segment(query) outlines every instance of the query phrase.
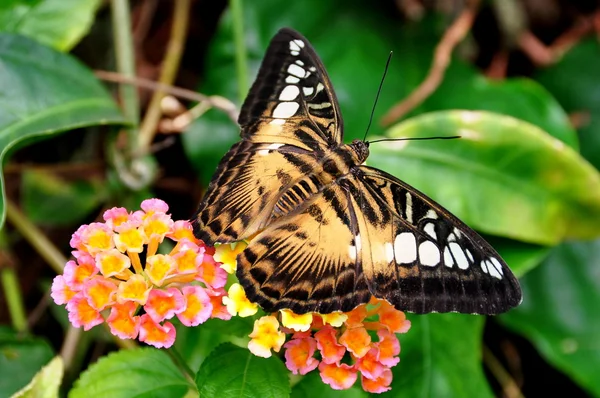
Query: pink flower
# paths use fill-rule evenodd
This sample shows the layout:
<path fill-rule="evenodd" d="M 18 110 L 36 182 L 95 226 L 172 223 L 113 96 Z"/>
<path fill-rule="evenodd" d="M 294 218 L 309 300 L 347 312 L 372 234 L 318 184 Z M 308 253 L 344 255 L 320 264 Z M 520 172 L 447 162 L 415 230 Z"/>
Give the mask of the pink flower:
<path fill-rule="evenodd" d="M 296 338 L 291 340 L 284 344 L 286 363 L 287 368 L 294 374 L 299 374 L 304 375 L 317 367 L 319 363 L 319 361 L 313 357 L 316 350 L 316 339 L 309 337 L 305 338 Z"/>
<path fill-rule="evenodd" d="M 338 390 L 342 390 L 350 388 L 355 382 L 357 378 L 357 372 L 353 367 L 347 364 L 328 364 L 322 361 L 319 367 L 320 375 L 323 382 L 331 386 L 331 388 Z"/>
<path fill-rule="evenodd" d="M 166 348 L 172 346 L 175 340 L 176 334 L 174 326 L 169 322 L 165 322 L 162 325 L 153 321 L 151 317 L 147 314 L 143 314 L 140 318 L 139 340 L 157 348 Z"/>

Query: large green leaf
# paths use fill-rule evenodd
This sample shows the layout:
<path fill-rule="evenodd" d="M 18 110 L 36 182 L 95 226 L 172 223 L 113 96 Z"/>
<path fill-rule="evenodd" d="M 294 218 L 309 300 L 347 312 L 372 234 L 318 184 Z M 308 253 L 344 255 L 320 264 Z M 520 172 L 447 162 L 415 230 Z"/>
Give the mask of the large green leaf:
<path fill-rule="evenodd" d="M 421 142 L 407 141 L 371 145 L 372 154 L 367 163 L 396 175 L 437 200 L 471 226 L 488 233 L 539 244 L 554 244 L 568 237 L 588 238 L 600 235 L 600 174 L 575 151 L 531 124 L 514 118 L 481 111 L 445 111 L 432 113 L 407 120 L 392 128 L 388 135 L 392 137 L 423 137 L 460 135 L 462 139 Z"/>
<path fill-rule="evenodd" d="M 114 102 L 90 70 L 68 55 L 60 53 L 24 37 L 10 34 L 0 34 L 0 84 L 2 91 L 0 98 L 0 161 L 4 161 L 7 153 L 14 147 L 36 139 L 47 138 L 67 130 L 92 125 L 125 122 Z M 0 204 L 0 227 L 3 223 L 5 214 L 4 201 L 4 182 L 2 178 L 2 200 Z"/>
<path fill-rule="evenodd" d="M 102 358 L 81 374 L 74 387 L 70 392 L 69 396 L 75 398 L 81 397 L 85 398 L 102 397 L 120 398 L 133 397 L 182 397 L 192 386 L 164 351 L 148 348 L 135 349 L 116 352 Z"/>
<path fill-rule="evenodd" d="M 31 38 L 61 51 L 68 51 L 86 34 L 93 22 L 96 10 L 102 2 L 99 0 L 3 0 L 0 3 L 0 32 L 17 33 Z"/>
<path fill-rule="evenodd" d="M 582 127 L 579 129 L 582 155 L 598 168 L 600 168 L 600 88 L 598 82 L 600 66 L 600 45 L 597 39 L 591 37 L 580 42 L 561 58 L 559 62 L 547 68 L 540 70 L 536 75 L 537 80 L 543 84 L 557 99 L 565 108 L 569 112 L 581 112 L 588 115 Z"/>
<path fill-rule="evenodd" d="M 56 356 L 52 361 L 42 368 L 35 376 L 28 385 L 15 394 L 12 398 L 54 398 L 59 397 L 59 390 L 62 380 L 64 372 L 64 364 L 61 356 Z"/>
<path fill-rule="evenodd" d="M 227 398 L 232 397 L 239 398 L 246 397 L 251 398 L 255 397 L 276 398 L 289 396 L 290 392 L 288 373 L 283 363 L 277 357 L 261 358 L 255 356 L 246 348 L 237 347 L 230 343 L 226 343 L 215 348 L 213 352 L 202 364 L 196 376 L 196 383 L 201 397 L 212 398 Z"/>
<path fill-rule="evenodd" d="M 40 369 L 52 359 L 53 355 L 53 351 L 50 345 L 44 340 L 36 338 L 20 338 L 12 331 L 5 327 L 0 327 L 0 396 L 5 397 L 9 396 L 26 386 Z"/>
<path fill-rule="evenodd" d="M 412 327 L 406 335 L 399 335 L 402 349 L 400 356 L 401 362 L 393 369 L 394 377 L 391 391 L 382 395 L 392 397 L 418 397 L 422 398 L 433 397 L 491 397 L 492 393 L 483 372 L 481 361 L 481 340 L 485 317 L 453 314 L 432 314 L 410 317 Z"/>
<path fill-rule="evenodd" d="M 597 373 L 600 368 L 600 318 L 597 313 L 600 306 L 600 240 L 589 242 L 578 242 L 566 243 L 554 249 L 544 263 L 523 277 L 521 283 L 524 298 L 522 305 L 499 318 L 507 326 L 531 340 L 544 357 L 552 364 L 566 373 L 574 380 L 596 396 L 600 396 L 600 380 Z"/>

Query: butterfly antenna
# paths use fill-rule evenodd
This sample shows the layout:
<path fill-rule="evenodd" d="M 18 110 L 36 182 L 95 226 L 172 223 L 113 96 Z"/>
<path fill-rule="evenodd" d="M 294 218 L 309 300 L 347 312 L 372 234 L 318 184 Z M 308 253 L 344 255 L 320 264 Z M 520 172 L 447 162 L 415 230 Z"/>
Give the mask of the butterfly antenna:
<path fill-rule="evenodd" d="M 383 74 L 378 90 L 374 103 L 367 128 L 363 139 L 363 142 L 365 142 L 369 130 L 373 119 L 374 113 L 383 84 L 392 58 L 393 52 L 394 51 L 390 51 Z"/>
<path fill-rule="evenodd" d="M 454 139 L 461 138 L 461 136 L 436 136 L 432 137 L 417 137 L 395 138 L 387 138 L 371 141 L 368 143 L 373 143 L 391 141 L 412 141 L 425 140 L 446 139 Z"/>

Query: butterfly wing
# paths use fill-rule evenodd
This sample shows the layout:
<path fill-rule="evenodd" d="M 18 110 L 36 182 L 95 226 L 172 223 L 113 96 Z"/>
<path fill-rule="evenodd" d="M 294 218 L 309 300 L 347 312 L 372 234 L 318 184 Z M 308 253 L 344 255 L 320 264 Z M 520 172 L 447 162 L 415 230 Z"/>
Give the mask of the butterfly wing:
<path fill-rule="evenodd" d="M 306 39 L 290 29 L 282 29 L 271 41 L 257 77 L 243 106 L 239 118 L 242 140 L 233 146 L 221 161 L 196 214 L 195 221 L 195 235 L 209 244 L 234 242 L 251 236 L 305 198 L 307 192 L 315 190 L 316 181 L 307 181 L 295 190 L 297 194 L 283 198 L 284 193 L 294 186 L 299 184 L 317 168 L 320 154 L 325 148 L 340 145 L 342 138 L 341 117 L 330 81 L 319 59 Z"/>
<path fill-rule="evenodd" d="M 237 276 L 244 288 L 247 296 L 250 300 L 257 303 L 268 312 L 288 308 L 299 314 L 309 312 L 329 313 L 335 311 L 348 311 L 370 299 L 371 294 L 357 254 L 360 250 L 360 242 L 356 242 L 355 238 L 359 233 L 356 218 L 349 207 L 349 192 L 338 184 L 331 184 L 312 196 L 293 212 L 275 222 L 250 241 L 248 246 L 238 257 Z"/>
<path fill-rule="evenodd" d="M 363 268 L 371 290 L 375 296 L 384 298 L 400 309 L 418 313 L 441 312 L 455 312 L 481 314 L 495 314 L 503 312 L 519 304 L 521 300 L 521 291 L 517 280 L 497 252 L 475 232 L 442 207 L 415 189 L 394 177 L 380 170 L 360 165 L 349 188 L 363 244 Z"/>

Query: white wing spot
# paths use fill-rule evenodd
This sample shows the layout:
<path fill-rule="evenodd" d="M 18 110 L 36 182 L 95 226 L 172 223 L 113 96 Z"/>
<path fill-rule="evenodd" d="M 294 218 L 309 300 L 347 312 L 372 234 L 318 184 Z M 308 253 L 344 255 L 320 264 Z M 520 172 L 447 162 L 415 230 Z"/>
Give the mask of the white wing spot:
<path fill-rule="evenodd" d="M 290 64 L 288 67 L 288 73 L 299 78 L 303 78 L 307 75 L 305 69 L 295 64 Z"/>
<path fill-rule="evenodd" d="M 329 102 L 322 102 L 324 103 L 317 104 L 309 103 L 308 106 L 309 108 L 314 109 L 322 109 L 326 108 L 331 107 L 331 103 Z"/>
<path fill-rule="evenodd" d="M 316 89 L 317 93 L 321 92 L 324 88 L 324 85 L 323 84 L 319 82 L 317 85 Z"/>
<path fill-rule="evenodd" d="M 430 209 L 429 209 L 426 214 L 424 218 L 435 219 L 439 218 L 438 217 L 437 213 L 434 210 Z"/>
<path fill-rule="evenodd" d="M 454 265 L 454 261 L 452 256 L 450 252 L 450 250 L 448 246 L 446 246 L 444 250 L 444 262 L 446 266 L 450 268 Z"/>
<path fill-rule="evenodd" d="M 314 90 L 314 88 L 312 87 L 303 87 L 303 93 L 305 96 L 309 96 L 313 94 Z"/>
<path fill-rule="evenodd" d="M 295 84 L 299 82 L 300 80 L 299 78 L 294 76 L 288 75 L 285 80 L 286 84 L 287 83 Z"/>
<path fill-rule="evenodd" d="M 360 234 L 357 234 L 355 237 L 355 244 L 357 248 L 357 251 L 360 251 L 362 247 L 361 241 Z"/>
<path fill-rule="evenodd" d="M 460 239 L 462 236 L 462 232 L 458 229 L 456 228 L 455 227 L 453 231 L 457 238 Z"/>
<path fill-rule="evenodd" d="M 437 236 L 435 230 L 435 225 L 432 223 L 427 223 L 424 228 L 424 230 L 429 236 L 435 240 L 437 240 Z"/>
<path fill-rule="evenodd" d="M 285 119 L 274 119 L 270 121 L 269 124 L 276 125 L 283 125 L 285 123 Z"/>
<path fill-rule="evenodd" d="M 308 66 L 310 67 L 308 68 L 310 72 L 316 72 L 316 67 L 312 66 Z"/>
<path fill-rule="evenodd" d="M 304 47 L 304 43 L 302 41 L 298 40 L 293 40 L 289 42 L 289 47 L 291 54 L 295 56 L 299 55 L 301 48 Z"/>
<path fill-rule="evenodd" d="M 388 263 L 391 263 L 394 259 L 394 248 L 392 244 L 388 242 L 386 242 L 385 245 L 385 249 L 386 259 Z"/>
<path fill-rule="evenodd" d="M 270 151 L 267 149 L 262 149 L 257 152 L 259 156 L 266 156 L 268 155 Z"/>
<path fill-rule="evenodd" d="M 499 273 L 501 274 L 499 275 L 503 275 L 503 271 L 501 263 L 495 257 L 491 257 L 490 260 L 491 262 Z"/>
<path fill-rule="evenodd" d="M 304 62 L 301 60 L 296 60 L 295 63 L 300 66 L 304 66 Z"/>
<path fill-rule="evenodd" d="M 300 92 L 298 87 L 294 85 L 289 85 L 284 88 L 279 96 L 279 100 L 284 101 L 290 101 L 296 99 Z"/>
<path fill-rule="evenodd" d="M 433 242 L 429 241 L 423 241 L 419 246 L 419 259 L 421 264 L 427 266 L 435 266 L 439 264 L 440 260 L 440 253 L 438 248 Z"/>
<path fill-rule="evenodd" d="M 495 266 L 490 260 L 485 260 L 485 265 L 486 265 L 490 275 L 498 279 L 502 279 L 502 275 Z"/>
<path fill-rule="evenodd" d="M 474 261 L 474 260 L 472 253 L 468 250 L 470 249 L 465 249 L 465 251 L 471 263 Z"/>
<path fill-rule="evenodd" d="M 412 201 L 412 197 L 411 195 L 407 190 L 406 195 L 406 205 L 405 212 L 407 221 L 412 224 L 413 222 L 413 216 Z"/>
<path fill-rule="evenodd" d="M 355 261 L 357 257 L 357 251 L 355 246 L 351 245 L 349 245 L 348 248 L 348 254 L 352 261 Z"/>
<path fill-rule="evenodd" d="M 452 242 L 456 241 L 457 239 L 456 240 L 456 235 L 453 233 L 449 234 L 449 235 L 447 239 L 447 241 Z"/>
<path fill-rule="evenodd" d="M 408 232 L 404 232 L 396 236 L 394 243 L 395 258 L 396 262 L 400 264 L 405 263 L 413 263 L 417 258 L 417 252 L 416 241 L 415 237 L 412 233 Z"/>
<path fill-rule="evenodd" d="M 275 108 L 272 115 L 275 118 L 283 119 L 288 118 L 294 115 L 299 108 L 299 104 L 296 102 L 280 102 Z"/>
<path fill-rule="evenodd" d="M 459 244 L 455 242 L 451 242 L 448 246 L 459 268 L 464 270 L 468 269 L 469 265 L 469 263 L 464 252 Z"/>
<path fill-rule="evenodd" d="M 293 42 L 300 48 L 304 48 L 305 46 L 304 42 L 302 40 L 298 39 L 293 39 L 295 40 L 291 40 L 293 41 L 289 43 L 291 44 Z"/>
<path fill-rule="evenodd" d="M 267 148 L 267 149 L 274 150 L 275 150 L 279 148 L 285 144 L 281 143 L 272 143 L 274 144 L 270 144 Z"/>
<path fill-rule="evenodd" d="M 484 273 L 488 273 L 488 269 L 486 264 L 485 261 L 481 261 L 481 268 Z"/>

